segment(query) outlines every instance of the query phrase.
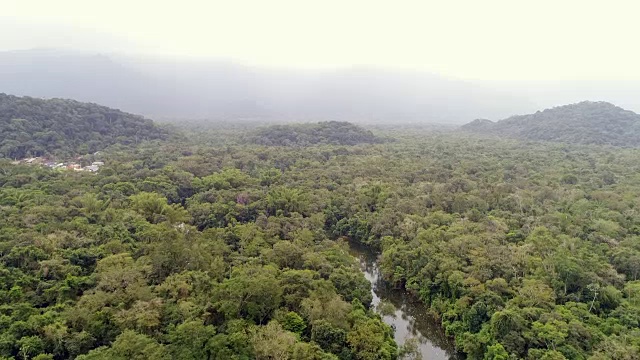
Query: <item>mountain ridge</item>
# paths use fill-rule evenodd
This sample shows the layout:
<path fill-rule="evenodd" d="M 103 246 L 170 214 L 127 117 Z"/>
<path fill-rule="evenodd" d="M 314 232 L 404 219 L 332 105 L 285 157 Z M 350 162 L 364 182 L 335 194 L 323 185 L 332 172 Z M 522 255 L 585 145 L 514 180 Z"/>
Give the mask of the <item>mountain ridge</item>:
<path fill-rule="evenodd" d="M 255 131 L 248 137 L 248 141 L 252 143 L 268 146 L 279 146 L 300 147 L 323 144 L 338 145 L 350 145 L 382 143 L 388 140 L 376 136 L 370 131 L 349 122 L 326 121 L 324 122 L 299 124 L 285 125 L 272 125 Z"/>
<path fill-rule="evenodd" d="M 577 103 L 559 106 L 547 109 L 530 114 L 513 116 L 496 122 L 477 119 L 463 126 L 459 129 L 466 132 L 512 137 L 527 140 L 547 141 L 584 144 L 591 144 L 640 147 L 640 115 L 605 101 L 583 101 Z"/>
<path fill-rule="evenodd" d="M 0 157 L 17 158 L 48 155 L 71 156 L 95 152 L 117 143 L 127 145 L 146 140 L 163 139 L 168 137 L 168 132 L 156 126 L 152 120 L 101 105 L 68 99 L 42 99 L 31 97 L 22 97 L 0 93 Z"/>

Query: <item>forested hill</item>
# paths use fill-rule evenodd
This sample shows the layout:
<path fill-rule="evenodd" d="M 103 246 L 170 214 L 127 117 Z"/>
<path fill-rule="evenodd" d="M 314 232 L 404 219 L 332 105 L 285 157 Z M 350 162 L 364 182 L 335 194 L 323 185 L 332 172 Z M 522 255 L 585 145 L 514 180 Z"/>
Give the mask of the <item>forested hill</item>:
<path fill-rule="evenodd" d="M 257 144 L 271 146 L 306 146 L 320 144 L 343 145 L 354 145 L 366 143 L 380 143 L 385 141 L 384 139 L 377 137 L 370 131 L 348 122 L 329 121 L 310 124 L 280 125 L 270 126 L 259 130 L 249 136 L 249 141 Z"/>
<path fill-rule="evenodd" d="M 108 146 L 118 143 L 129 145 L 145 140 L 167 138 L 167 132 L 159 128 L 150 120 L 100 105 L 64 99 L 54 99 L 46 100 L 28 97 L 19 97 L 0 93 L 0 157 L 15 158 L 49 155 L 68 156 L 93 152 L 103 149 Z"/>
<path fill-rule="evenodd" d="M 488 120 L 476 120 L 463 126 L 461 129 L 468 132 L 514 137 L 529 140 L 537 140 L 587 144 L 603 144 L 618 146 L 640 146 L 640 115 L 606 102 L 594 102 L 586 101 L 579 103 L 557 107 L 527 115 L 515 116 L 496 122 L 492 122 Z"/>

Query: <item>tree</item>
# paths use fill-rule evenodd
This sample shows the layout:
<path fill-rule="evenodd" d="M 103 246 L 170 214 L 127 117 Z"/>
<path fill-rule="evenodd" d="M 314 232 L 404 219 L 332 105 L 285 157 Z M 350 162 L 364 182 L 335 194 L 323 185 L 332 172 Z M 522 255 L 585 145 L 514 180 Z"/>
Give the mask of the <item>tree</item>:
<path fill-rule="evenodd" d="M 370 306 L 372 299 L 371 288 L 371 284 L 357 272 L 344 268 L 338 268 L 331 273 L 329 279 L 334 285 L 338 293 L 342 296 L 345 301 L 350 302 L 355 299 L 357 299 L 366 306 Z"/>
<path fill-rule="evenodd" d="M 397 349 L 394 342 L 385 333 L 380 331 L 381 327 L 386 326 L 376 319 L 369 319 L 362 321 L 357 321 L 352 330 L 347 333 L 347 340 L 356 359 L 361 360 L 388 359 L 395 359 L 397 356 Z"/>
<path fill-rule="evenodd" d="M 486 360 L 507 360 L 509 359 L 509 355 L 502 345 L 500 343 L 496 343 L 498 344 L 488 346 L 484 358 Z"/>
<path fill-rule="evenodd" d="M 259 327 L 256 331 L 251 340 L 255 353 L 256 360 L 283 360 L 290 359 L 290 353 L 296 342 L 296 336 L 292 333 L 285 331 L 277 321 L 272 321 L 264 327 Z"/>
<path fill-rule="evenodd" d="M 283 317 L 281 322 L 284 329 L 288 331 L 296 334 L 299 336 L 301 336 L 307 326 L 304 320 L 301 316 L 294 312 L 287 312 Z"/>
<path fill-rule="evenodd" d="M 225 315 L 231 318 L 235 318 L 240 317 L 249 319 L 259 324 L 267 323 L 274 311 L 279 307 L 282 297 L 282 289 L 276 276 L 278 270 L 271 266 L 243 266 L 233 269 L 230 279 L 225 279 L 222 285 L 218 301 L 220 308 Z"/>
<path fill-rule="evenodd" d="M 200 321 L 195 320 L 185 322 L 179 325 L 169 334 L 169 339 L 172 344 L 168 347 L 173 359 L 179 360 L 196 359 L 211 359 L 213 351 L 211 341 L 216 333 L 215 327 L 209 325 L 205 325 Z"/>
<path fill-rule="evenodd" d="M 103 347 L 93 350 L 87 354 L 77 357 L 78 360 L 123 360 L 130 359 L 134 360 L 155 359 L 169 359 L 171 358 L 163 345 L 159 344 L 154 340 L 144 335 L 136 333 L 127 329 L 122 334 L 118 336 L 116 340 L 111 347 Z"/>

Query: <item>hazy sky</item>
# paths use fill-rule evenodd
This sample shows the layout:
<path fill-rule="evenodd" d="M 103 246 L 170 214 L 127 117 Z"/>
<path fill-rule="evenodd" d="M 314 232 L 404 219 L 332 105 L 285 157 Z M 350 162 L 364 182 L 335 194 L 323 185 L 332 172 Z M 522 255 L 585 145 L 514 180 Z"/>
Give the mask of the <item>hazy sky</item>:
<path fill-rule="evenodd" d="M 95 51 L 234 59 L 248 64 L 305 68 L 325 68 L 367 65 L 389 68 L 416 69 L 467 79 L 506 80 L 640 79 L 640 49 L 638 45 L 640 1 L 547 0 L 396 1 L 354 0 L 227 0 L 223 1 L 209 0 L 3 0 L 0 16 L 0 50 L 27 49 L 37 47 L 59 47 Z"/>

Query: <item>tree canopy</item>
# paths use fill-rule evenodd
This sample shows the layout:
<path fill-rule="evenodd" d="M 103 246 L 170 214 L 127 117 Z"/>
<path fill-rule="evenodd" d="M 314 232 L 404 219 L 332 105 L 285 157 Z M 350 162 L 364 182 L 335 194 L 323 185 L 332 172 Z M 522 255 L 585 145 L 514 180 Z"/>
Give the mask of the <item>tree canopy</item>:
<path fill-rule="evenodd" d="M 370 144 L 383 142 L 383 139 L 375 136 L 372 132 L 361 127 L 348 122 L 328 121 L 310 124 L 274 125 L 256 131 L 248 137 L 251 142 L 262 145 L 275 146 L 307 146 L 321 144 L 344 145 Z"/>
<path fill-rule="evenodd" d="M 640 352 L 640 166 L 638 149 L 576 144 L 537 143 L 407 129 L 393 132 L 396 142 L 352 145 L 319 144 L 300 147 L 243 144 L 246 132 L 220 129 L 236 140 L 213 141 L 197 135 L 108 149 L 105 164 L 97 174 L 53 171 L 47 168 L 0 161 L 0 357 L 11 359 L 305 359 L 348 360 L 397 359 L 402 355 L 390 328 L 371 306 L 371 288 L 348 250 L 348 241 L 358 242 L 380 253 L 380 271 L 387 282 L 416 296 L 440 320 L 443 329 L 469 359 L 637 359 Z"/>
<path fill-rule="evenodd" d="M 626 110 L 606 102 L 585 102 L 557 107 L 527 115 L 515 116 L 494 123 L 488 120 L 479 119 L 465 125 L 461 129 L 467 132 L 512 137 L 527 140 L 538 140 L 560 142 L 571 144 L 592 144 L 634 147 L 640 146 L 640 115 Z"/>
<path fill-rule="evenodd" d="M 59 99 L 46 100 L 27 97 L 17 97 L 0 93 L 0 157 L 21 158 L 48 155 L 67 157 L 96 152 L 114 144 L 130 145 L 139 143 L 145 140 L 166 139 L 169 134 L 155 125 L 152 121 L 139 116 L 126 113 L 95 104 L 78 102 L 73 100 Z"/>

